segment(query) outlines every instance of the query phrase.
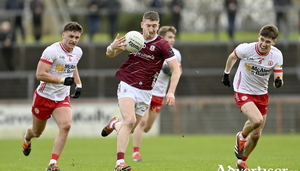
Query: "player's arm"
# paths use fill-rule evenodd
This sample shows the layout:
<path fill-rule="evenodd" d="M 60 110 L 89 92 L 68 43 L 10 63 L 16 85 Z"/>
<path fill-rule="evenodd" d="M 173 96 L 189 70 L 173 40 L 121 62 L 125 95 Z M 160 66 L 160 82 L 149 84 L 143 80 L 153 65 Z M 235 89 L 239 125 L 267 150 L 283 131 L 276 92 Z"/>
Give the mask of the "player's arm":
<path fill-rule="evenodd" d="M 167 61 L 167 63 L 170 68 L 172 72 L 172 74 L 170 78 L 170 85 L 168 91 L 166 95 L 166 104 L 172 106 L 174 106 L 175 102 L 175 95 L 174 95 L 182 72 L 179 64 L 177 59 L 176 58 L 170 61 Z"/>
<path fill-rule="evenodd" d="M 227 59 L 225 68 L 224 73 L 228 73 L 229 74 L 232 68 L 238 59 L 238 58 L 233 51 L 228 57 Z"/>
<path fill-rule="evenodd" d="M 230 79 L 229 74 L 232 68 L 238 59 L 239 58 L 235 55 L 234 50 L 228 57 L 226 63 L 225 69 L 224 71 L 222 80 L 221 80 L 224 85 L 230 87 Z"/>
<path fill-rule="evenodd" d="M 124 36 L 120 38 L 119 39 L 119 34 L 117 34 L 116 38 L 114 40 L 106 49 L 106 53 L 107 57 L 112 58 L 116 56 L 122 52 L 125 51 L 125 44 L 123 44 L 125 40 L 125 36 Z"/>
<path fill-rule="evenodd" d="M 76 84 L 75 91 L 74 93 L 69 96 L 73 98 L 78 98 L 81 94 L 82 87 L 82 83 L 80 77 L 77 66 L 76 67 L 73 73 L 74 81 Z"/>
<path fill-rule="evenodd" d="M 42 81 L 49 83 L 54 83 L 68 85 L 72 85 L 74 81 L 74 78 L 72 77 L 63 78 L 57 77 L 49 73 L 50 69 L 51 69 L 51 65 L 47 63 L 40 61 L 39 61 L 36 72 L 36 76 L 37 80 Z"/>
<path fill-rule="evenodd" d="M 279 88 L 282 87 L 283 83 L 284 85 L 283 78 L 283 72 L 274 72 L 274 80 L 273 85 L 275 88 Z"/>

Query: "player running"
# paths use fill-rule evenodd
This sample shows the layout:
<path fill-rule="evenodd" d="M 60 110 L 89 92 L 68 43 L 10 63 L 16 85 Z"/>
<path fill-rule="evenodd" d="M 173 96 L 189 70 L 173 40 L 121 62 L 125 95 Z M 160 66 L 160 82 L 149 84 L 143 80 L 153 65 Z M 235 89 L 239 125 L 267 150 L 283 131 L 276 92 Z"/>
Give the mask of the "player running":
<path fill-rule="evenodd" d="M 248 168 L 245 162 L 256 146 L 259 139 L 262 133 L 263 128 L 266 122 L 268 102 L 269 97 L 268 94 L 268 83 L 270 75 L 274 72 L 274 81 L 273 86 L 276 88 L 280 88 L 283 84 L 283 71 L 282 67 L 283 63 L 283 57 L 281 51 L 274 47 L 279 32 L 276 26 L 272 25 L 265 25 L 260 30 L 258 37 L 258 42 L 240 44 L 235 49 L 228 57 L 222 81 L 224 85 L 230 87 L 230 83 L 229 74 L 233 66 L 237 60 L 240 60 L 238 68 L 235 74 L 233 83 L 234 91 L 234 98 L 238 107 L 246 115 L 248 119 L 244 125 L 242 131 L 238 132 L 236 136 L 236 144 L 234 148 L 235 155 L 238 159 L 236 164 L 238 169 L 241 171 L 247 170 Z"/>
<path fill-rule="evenodd" d="M 57 162 L 64 148 L 71 127 L 72 115 L 70 100 L 69 96 L 70 92 L 70 87 L 75 81 L 76 85 L 76 92 L 70 96 L 73 98 L 78 98 L 81 93 L 82 83 L 78 71 L 77 65 L 83 54 L 81 47 L 76 46 L 83 31 L 83 27 L 76 22 L 70 22 L 65 25 L 62 35 L 62 41 L 54 43 L 46 48 L 43 52 L 38 64 L 36 72 L 36 76 L 40 83 L 33 95 L 32 112 L 33 121 L 31 126 L 26 131 L 22 145 L 23 155 L 28 156 L 31 151 L 32 138 L 37 138 L 41 136 L 46 126 L 48 119 L 52 116 L 59 128 L 59 132 L 55 139 L 52 153 L 50 161 L 46 171 L 60 171 L 60 169 L 57 165 Z"/>
<path fill-rule="evenodd" d="M 152 97 L 151 101 L 150 106 L 140 122 L 135 130 L 133 134 L 133 151 L 132 158 L 133 156 L 133 161 L 142 161 L 142 159 L 140 153 L 140 147 L 142 140 L 143 132 L 149 132 L 153 124 L 161 110 L 162 104 L 163 106 L 163 101 L 167 91 L 170 79 L 171 74 L 172 74 L 166 62 L 164 62 L 162 70 L 160 72 L 155 85 L 153 88 L 152 93 Z M 179 63 L 180 68 L 181 66 L 181 55 L 179 51 L 173 47 L 173 46 L 175 42 L 176 28 L 172 26 L 164 26 L 159 29 L 158 34 L 164 38 L 170 44 Z"/>
<path fill-rule="evenodd" d="M 181 73 L 178 61 L 172 49 L 166 40 L 159 36 L 157 34 L 160 24 L 159 14 L 154 11 L 149 11 L 144 13 L 141 24 L 142 31 L 145 41 L 145 45 L 140 51 L 133 53 L 129 53 L 128 60 L 123 63 L 115 75 L 120 81 L 117 92 L 119 106 L 123 120 L 121 121 L 115 116 L 106 127 L 102 131 L 102 136 L 105 137 L 110 134 L 113 130 L 117 130 L 117 159 L 115 169 L 115 171 L 130 171 L 132 168 L 125 163 L 124 155 L 128 145 L 130 133 L 134 131 L 135 128 L 149 107 L 151 100 L 153 87 L 164 62 L 165 60 L 172 71 L 171 82 L 166 97 L 166 104 L 173 106 L 175 103 L 175 95 L 174 95 Z M 119 38 L 119 34 L 115 39 L 107 48 L 106 55 L 113 58 L 125 50 L 123 42 L 125 41 L 125 37 Z"/>

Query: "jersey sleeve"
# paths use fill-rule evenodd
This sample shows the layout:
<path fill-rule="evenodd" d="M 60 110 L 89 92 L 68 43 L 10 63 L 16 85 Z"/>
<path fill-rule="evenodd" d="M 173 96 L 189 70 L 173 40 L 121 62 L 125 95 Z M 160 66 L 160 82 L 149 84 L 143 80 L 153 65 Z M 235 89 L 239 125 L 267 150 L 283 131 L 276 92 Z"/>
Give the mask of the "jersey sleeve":
<path fill-rule="evenodd" d="M 172 48 L 167 41 L 165 41 L 165 40 L 161 42 L 162 50 L 163 55 L 164 59 L 167 59 L 175 56 L 174 52 Z"/>
<path fill-rule="evenodd" d="M 245 50 L 247 46 L 247 45 L 248 44 L 244 43 L 239 45 L 235 48 L 234 52 L 236 56 L 240 59 L 242 59 L 246 56 L 244 55 L 246 51 Z"/>
<path fill-rule="evenodd" d="M 44 50 L 40 59 L 41 62 L 47 63 L 51 65 L 55 59 L 56 58 L 55 53 L 55 52 L 51 46 L 48 47 Z"/>
<path fill-rule="evenodd" d="M 279 54 L 278 52 L 275 68 L 274 66 L 273 72 L 283 72 L 283 56 L 281 52 Z"/>

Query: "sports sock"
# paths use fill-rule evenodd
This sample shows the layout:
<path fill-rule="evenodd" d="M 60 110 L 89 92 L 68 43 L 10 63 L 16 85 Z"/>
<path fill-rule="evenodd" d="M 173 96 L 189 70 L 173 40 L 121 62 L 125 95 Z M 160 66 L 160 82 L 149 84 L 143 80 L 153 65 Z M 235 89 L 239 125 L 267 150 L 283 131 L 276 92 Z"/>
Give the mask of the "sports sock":
<path fill-rule="evenodd" d="M 114 125 L 116 125 L 114 124 L 120 121 L 116 120 L 112 122 L 111 122 L 109 127 L 115 129 Z"/>
<path fill-rule="evenodd" d="M 245 135 L 242 131 L 239 135 L 239 138 L 242 140 L 246 140 L 247 136 L 248 135 Z"/>
<path fill-rule="evenodd" d="M 27 132 L 27 130 L 24 136 L 24 142 L 27 144 L 31 142 L 31 139 L 26 138 Z"/>
<path fill-rule="evenodd" d="M 242 158 L 238 160 L 238 163 L 242 163 L 246 161 L 248 157 L 243 156 Z"/>
<path fill-rule="evenodd" d="M 117 155 L 117 160 L 116 165 L 118 165 L 125 162 L 124 158 L 125 154 L 126 153 L 120 152 L 118 152 Z"/>
<path fill-rule="evenodd" d="M 133 152 L 139 152 L 140 150 L 140 148 L 138 147 L 133 147 Z"/>
<path fill-rule="evenodd" d="M 58 154 L 54 154 L 54 152 L 51 156 L 51 160 L 50 160 L 49 164 L 54 164 L 52 163 L 56 164 L 58 159 L 59 159 L 60 156 Z"/>

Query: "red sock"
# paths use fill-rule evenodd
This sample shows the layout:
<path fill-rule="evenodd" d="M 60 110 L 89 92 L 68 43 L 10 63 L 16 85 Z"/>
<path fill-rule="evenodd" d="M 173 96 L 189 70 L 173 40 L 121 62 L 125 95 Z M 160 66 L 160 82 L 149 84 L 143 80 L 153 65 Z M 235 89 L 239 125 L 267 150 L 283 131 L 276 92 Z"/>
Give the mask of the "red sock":
<path fill-rule="evenodd" d="M 54 152 L 51 157 L 51 159 L 58 161 L 56 160 L 58 160 L 60 156 L 58 154 L 54 154 Z"/>
<path fill-rule="evenodd" d="M 138 147 L 133 147 L 133 152 L 139 152 L 140 150 L 140 148 Z"/>
<path fill-rule="evenodd" d="M 244 139 L 245 137 L 246 139 L 247 135 L 245 135 L 242 131 L 241 134 Z"/>
<path fill-rule="evenodd" d="M 117 160 L 124 159 L 124 155 L 126 155 L 122 152 L 118 152 L 117 155 Z"/>
<path fill-rule="evenodd" d="M 242 161 L 246 161 L 248 157 L 243 156 L 241 159 Z"/>

